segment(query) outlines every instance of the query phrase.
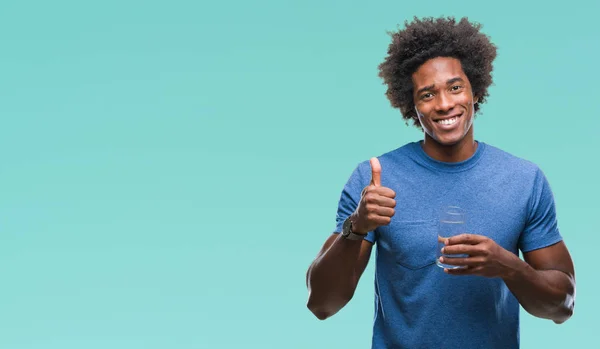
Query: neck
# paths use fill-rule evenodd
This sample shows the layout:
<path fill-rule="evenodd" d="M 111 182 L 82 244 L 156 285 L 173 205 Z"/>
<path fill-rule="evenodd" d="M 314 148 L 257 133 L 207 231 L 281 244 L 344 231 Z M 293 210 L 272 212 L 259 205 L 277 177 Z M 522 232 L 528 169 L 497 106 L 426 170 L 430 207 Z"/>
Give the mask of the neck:
<path fill-rule="evenodd" d="M 425 139 L 421 144 L 423 149 L 427 155 L 436 160 L 444 162 L 460 162 L 469 159 L 475 152 L 478 145 L 474 140 L 471 128 L 462 140 L 455 144 L 449 145 L 445 145 L 438 142 L 427 134 L 425 134 Z"/>

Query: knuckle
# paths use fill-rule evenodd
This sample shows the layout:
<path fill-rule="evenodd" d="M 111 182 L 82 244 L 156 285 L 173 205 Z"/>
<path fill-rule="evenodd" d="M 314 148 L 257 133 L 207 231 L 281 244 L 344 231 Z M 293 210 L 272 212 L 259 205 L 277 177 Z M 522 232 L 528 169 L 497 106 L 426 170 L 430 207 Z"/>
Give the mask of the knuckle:
<path fill-rule="evenodd" d="M 371 192 L 366 192 L 363 196 L 364 201 L 366 202 L 370 202 L 370 200 L 372 196 L 373 195 L 369 193 Z"/>
<path fill-rule="evenodd" d="M 369 192 L 366 196 L 367 202 L 371 203 L 375 203 L 376 199 L 376 195 L 372 192 Z"/>

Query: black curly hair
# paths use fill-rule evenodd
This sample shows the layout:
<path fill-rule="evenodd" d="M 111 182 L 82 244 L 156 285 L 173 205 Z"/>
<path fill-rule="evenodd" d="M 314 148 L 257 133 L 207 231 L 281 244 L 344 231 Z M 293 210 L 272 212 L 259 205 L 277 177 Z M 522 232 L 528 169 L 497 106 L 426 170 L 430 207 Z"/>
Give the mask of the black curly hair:
<path fill-rule="evenodd" d="M 438 18 L 427 17 L 422 19 L 415 17 L 412 22 L 405 21 L 405 29 L 390 33 L 393 42 L 389 45 L 387 58 L 379 65 L 379 75 L 387 86 L 386 94 L 393 108 L 399 108 L 408 126 L 408 120 L 412 120 L 414 125 L 421 128 L 415 109 L 413 97 L 413 89 L 412 74 L 427 60 L 438 57 L 451 57 L 456 58 L 461 62 L 462 68 L 469 80 L 472 87 L 473 95 L 478 98 L 478 103 L 474 107 L 477 113 L 481 104 L 485 102 L 488 95 L 487 89 L 492 83 L 493 60 L 496 56 L 496 46 L 491 43 L 488 36 L 480 32 L 481 24 L 469 22 L 468 18 L 464 17 L 457 23 L 454 17 Z"/>

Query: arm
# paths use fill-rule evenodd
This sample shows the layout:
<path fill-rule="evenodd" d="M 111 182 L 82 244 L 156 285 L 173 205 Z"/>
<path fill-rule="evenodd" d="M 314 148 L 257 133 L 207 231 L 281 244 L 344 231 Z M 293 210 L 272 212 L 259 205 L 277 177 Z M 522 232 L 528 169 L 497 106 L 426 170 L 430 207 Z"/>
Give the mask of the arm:
<path fill-rule="evenodd" d="M 550 246 L 529 252 L 524 253 L 525 262 L 514 254 L 506 250 L 487 237 L 473 234 L 464 234 L 448 239 L 443 250 L 443 254 L 469 254 L 468 258 L 447 258 L 441 257 L 441 262 L 464 267 L 459 269 L 445 269 L 446 273 L 453 275 L 476 275 L 488 277 L 500 277 L 526 311 L 535 316 L 552 320 L 558 324 L 565 322 L 573 313 L 575 293 L 575 281 L 573 264 L 569 253 L 564 243 L 560 242 Z"/>
<path fill-rule="evenodd" d="M 560 242 L 551 246 L 530 252 L 524 253 L 525 262 L 513 255 L 514 257 L 509 271 L 503 279 L 508 287 L 526 311 L 534 316 L 553 320 L 557 324 L 563 323 L 571 317 L 573 313 L 575 298 L 575 279 L 573 263 L 569 253 L 564 243 Z"/>
<path fill-rule="evenodd" d="M 531 197 L 527 223 L 520 237 L 519 248 L 531 251 L 523 253 L 525 262 L 512 252 L 506 250 L 485 236 L 465 234 L 448 239 L 443 254 L 465 253 L 470 258 L 444 258 L 444 263 L 462 265 L 465 269 L 447 270 L 447 274 L 464 275 L 471 274 L 489 277 L 501 277 L 507 286 L 525 310 L 534 316 L 553 320 L 557 325 L 572 317 L 575 297 L 575 277 L 572 259 L 563 241 L 538 249 L 540 241 L 554 239 L 560 236 L 557 227 L 556 211 L 552 192 L 546 178 L 541 170 L 537 170 Z"/>
<path fill-rule="evenodd" d="M 373 244 L 366 240 L 347 240 L 340 234 L 334 234 L 328 238 L 307 273 L 307 284 L 309 295 L 307 306 L 319 319 L 323 320 L 335 314 L 350 301 L 360 278 L 365 269 L 369 259 Z M 389 224 L 395 212 L 395 192 L 391 189 L 381 186 L 381 167 L 377 158 L 371 158 L 372 176 L 370 184 L 363 189 L 358 204 L 347 205 L 342 215 L 347 214 L 352 223 L 352 232 L 365 235 L 380 226 Z M 354 212 L 350 213 L 348 207 L 355 208 Z"/>
<path fill-rule="evenodd" d="M 519 247 L 531 252 L 523 252 L 524 262 L 514 256 L 507 275 L 503 278 L 506 284 L 526 311 L 535 316 L 552 320 L 557 324 L 562 323 L 572 316 L 573 311 L 575 292 L 575 280 L 573 263 L 570 255 L 563 241 L 543 248 L 535 248 L 537 244 L 532 242 L 546 236 L 559 237 L 554 199 L 549 183 L 542 171 L 538 169 L 530 199 L 531 209 L 528 222 L 520 238 Z"/>
<path fill-rule="evenodd" d="M 309 295 L 307 306 L 316 317 L 323 320 L 335 314 L 351 300 L 359 280 L 368 263 L 373 244 L 366 240 L 358 241 L 344 239 L 340 234 L 332 234 L 326 241 L 318 255 L 309 268 L 307 274 L 307 284 Z"/>

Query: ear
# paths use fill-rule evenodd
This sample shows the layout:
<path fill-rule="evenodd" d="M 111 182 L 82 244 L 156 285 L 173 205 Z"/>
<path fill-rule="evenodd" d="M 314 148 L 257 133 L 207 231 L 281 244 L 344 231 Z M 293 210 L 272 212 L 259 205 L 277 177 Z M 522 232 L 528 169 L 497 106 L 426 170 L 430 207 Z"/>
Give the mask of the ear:
<path fill-rule="evenodd" d="M 474 96 L 473 100 L 473 104 L 477 104 L 479 100 L 479 97 L 475 96 Z"/>

